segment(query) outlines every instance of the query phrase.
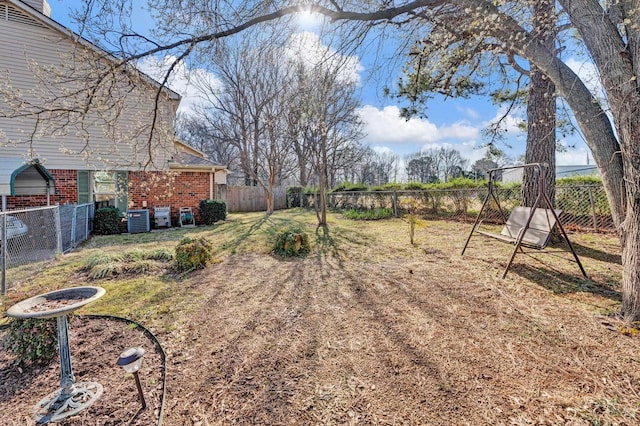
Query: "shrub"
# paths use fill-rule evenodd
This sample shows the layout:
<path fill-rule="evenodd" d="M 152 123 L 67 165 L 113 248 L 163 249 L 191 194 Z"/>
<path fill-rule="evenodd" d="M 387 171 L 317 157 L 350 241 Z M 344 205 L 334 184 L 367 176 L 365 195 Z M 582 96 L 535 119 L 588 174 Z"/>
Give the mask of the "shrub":
<path fill-rule="evenodd" d="M 96 209 L 93 225 L 93 233 L 100 235 L 107 235 L 120 234 L 120 226 L 121 218 L 120 211 L 116 208 L 102 208 L 97 210 Z"/>
<path fill-rule="evenodd" d="M 481 180 L 479 183 L 472 179 L 459 177 L 438 185 L 442 189 L 473 189 L 481 187 L 484 185 Z"/>
<path fill-rule="evenodd" d="M 96 266 L 111 263 L 115 261 L 121 260 L 121 256 L 107 253 L 103 252 L 97 252 L 92 254 L 88 257 L 86 259 L 83 263 L 83 270 L 90 270 Z"/>
<path fill-rule="evenodd" d="M 599 176 L 591 175 L 581 175 L 577 176 L 569 176 L 556 179 L 556 185 L 560 186 L 563 185 L 602 185 L 602 181 Z"/>
<path fill-rule="evenodd" d="M 287 208 L 303 207 L 303 196 L 304 188 L 300 186 L 295 186 L 293 187 L 288 187 L 286 190 L 286 198 Z"/>
<path fill-rule="evenodd" d="M 147 251 L 137 248 L 120 254 L 112 254 L 101 252 L 95 253 L 91 255 L 83 262 L 82 269 L 88 273 L 88 277 L 93 280 L 114 277 L 126 272 L 132 274 L 140 274 L 158 271 L 162 270 L 166 266 L 162 263 L 170 262 L 173 258 L 173 253 L 169 250 L 165 248 L 159 248 Z"/>
<path fill-rule="evenodd" d="M 368 189 L 367 185 L 366 185 L 359 183 L 353 184 L 346 182 L 340 184 L 333 189 L 333 192 L 350 192 L 363 191 L 367 191 Z"/>
<path fill-rule="evenodd" d="M 133 274 L 142 274 L 151 272 L 159 270 L 159 263 L 152 260 L 146 259 L 140 259 L 128 263 L 125 266 L 126 271 Z"/>
<path fill-rule="evenodd" d="M 199 202 L 199 207 L 200 215 L 201 219 L 205 225 L 210 225 L 218 221 L 225 220 L 227 216 L 227 206 L 225 201 L 219 200 L 203 200 Z"/>
<path fill-rule="evenodd" d="M 423 190 L 426 188 L 424 184 L 420 182 L 408 182 L 408 183 L 404 185 L 404 189 L 407 190 Z"/>
<path fill-rule="evenodd" d="M 142 249 L 138 248 L 135 248 L 129 251 L 128 251 L 123 254 L 123 258 L 122 260 L 126 262 L 133 262 L 141 260 L 146 258 L 146 251 Z"/>
<path fill-rule="evenodd" d="M 356 220 L 377 220 L 386 219 L 390 218 L 394 216 L 393 210 L 389 208 L 375 208 L 377 209 L 365 210 L 361 210 L 351 209 L 344 212 L 343 214 L 347 219 Z"/>
<path fill-rule="evenodd" d="M 183 273 L 187 273 L 197 269 L 202 269 L 213 259 L 212 246 L 204 237 L 196 238 L 184 237 L 176 247 L 174 261 L 174 266 L 177 271 Z"/>
<path fill-rule="evenodd" d="M 3 341 L 4 348 L 15 356 L 17 365 L 22 366 L 27 366 L 35 364 L 43 365 L 49 363 L 57 353 L 57 332 L 56 321 L 52 319 L 31 319 L 16 319 L 11 322 Z"/>
<path fill-rule="evenodd" d="M 398 183 L 388 183 L 383 185 L 384 190 L 389 191 L 397 190 L 401 190 L 403 186 L 402 184 Z"/>
<path fill-rule="evenodd" d="M 310 251 L 310 245 L 309 238 L 305 231 L 298 227 L 280 231 L 276 237 L 276 241 L 274 245 L 273 252 L 279 255 L 287 257 L 297 257 L 307 255 Z"/>
<path fill-rule="evenodd" d="M 145 259 L 168 262 L 173 260 L 173 253 L 169 250 L 165 248 L 157 248 L 159 249 L 154 249 L 145 253 L 143 257 Z"/>

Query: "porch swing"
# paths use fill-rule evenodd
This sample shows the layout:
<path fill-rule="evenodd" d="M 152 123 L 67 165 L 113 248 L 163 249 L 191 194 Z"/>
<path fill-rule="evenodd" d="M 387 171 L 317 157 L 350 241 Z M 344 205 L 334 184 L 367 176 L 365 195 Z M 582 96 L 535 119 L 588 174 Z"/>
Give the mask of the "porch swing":
<path fill-rule="evenodd" d="M 524 253 L 523 247 L 539 250 L 545 249 L 549 242 L 553 229 L 557 224 L 584 278 L 588 277 L 559 218 L 561 211 L 554 209 L 545 191 L 545 178 L 548 165 L 540 163 L 532 163 L 523 165 L 499 168 L 490 170 L 488 178 L 488 192 L 463 249 L 461 255 L 464 254 L 474 233 L 489 237 L 505 243 L 514 244 L 514 249 L 502 275 L 504 279 L 518 252 Z M 494 190 L 494 181 L 497 174 L 506 170 L 533 168 L 538 180 L 538 193 L 532 207 L 516 206 L 507 217 Z M 479 229 L 483 215 L 487 209 L 492 199 L 505 225 L 499 234 L 484 231 Z"/>

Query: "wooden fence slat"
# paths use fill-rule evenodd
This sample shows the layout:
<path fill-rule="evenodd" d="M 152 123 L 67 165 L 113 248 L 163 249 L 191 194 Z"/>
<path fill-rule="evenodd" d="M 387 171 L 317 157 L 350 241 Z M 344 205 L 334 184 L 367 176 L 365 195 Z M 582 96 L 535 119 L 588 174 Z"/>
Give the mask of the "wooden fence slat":
<path fill-rule="evenodd" d="M 226 191 L 227 199 L 227 208 L 228 212 L 243 212 L 266 211 L 267 207 L 264 191 L 262 187 L 243 186 L 228 186 Z M 286 187 L 278 187 L 274 189 L 274 209 L 277 210 L 286 208 Z"/>

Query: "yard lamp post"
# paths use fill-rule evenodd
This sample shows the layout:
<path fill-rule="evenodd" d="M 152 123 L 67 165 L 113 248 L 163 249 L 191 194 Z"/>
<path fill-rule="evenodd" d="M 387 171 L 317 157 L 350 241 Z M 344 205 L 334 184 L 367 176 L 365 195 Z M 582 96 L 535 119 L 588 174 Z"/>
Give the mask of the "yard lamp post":
<path fill-rule="evenodd" d="M 120 366 L 128 373 L 132 373 L 134 376 L 139 396 L 140 401 L 142 405 L 142 409 L 146 409 L 146 403 L 140 381 L 138 372 L 142 364 L 142 362 L 145 351 L 142 347 L 131 347 L 122 352 L 116 364 Z"/>

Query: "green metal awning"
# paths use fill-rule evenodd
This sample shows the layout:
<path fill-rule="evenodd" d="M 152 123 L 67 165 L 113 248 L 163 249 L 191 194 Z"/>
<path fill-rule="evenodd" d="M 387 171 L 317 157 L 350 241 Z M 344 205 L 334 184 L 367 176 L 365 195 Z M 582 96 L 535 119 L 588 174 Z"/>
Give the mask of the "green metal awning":
<path fill-rule="evenodd" d="M 36 159 L 30 160 L 26 160 L 18 158 L 0 158 L 0 195 L 11 196 L 44 195 L 55 193 L 55 180 L 49 171 Z"/>

